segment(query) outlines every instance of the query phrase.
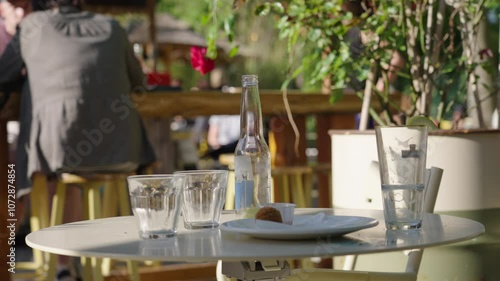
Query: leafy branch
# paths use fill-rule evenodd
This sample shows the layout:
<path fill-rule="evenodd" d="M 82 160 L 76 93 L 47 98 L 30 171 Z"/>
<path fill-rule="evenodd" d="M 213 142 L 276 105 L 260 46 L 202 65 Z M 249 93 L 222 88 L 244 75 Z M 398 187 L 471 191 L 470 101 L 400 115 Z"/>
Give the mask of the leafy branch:
<path fill-rule="evenodd" d="M 227 5 L 227 0 L 212 0 L 212 24 L 225 32 L 231 39 L 235 15 L 251 2 L 256 15 L 275 18 L 280 40 L 285 40 L 289 57 L 286 80 L 282 84 L 285 102 L 287 85 L 300 74 L 308 77 L 304 80 L 313 85 L 323 85 L 331 95 L 331 101 L 335 102 L 342 98 L 344 88 L 351 88 L 360 97 L 370 113 L 379 123 L 394 123 L 393 115 L 402 111 L 407 115 L 430 115 L 433 96 L 438 97 L 438 109 L 435 116 L 440 119 L 451 109 L 454 102 L 450 93 L 450 85 L 460 84 L 460 72 L 466 73 L 472 92 L 477 93 L 479 84 L 476 69 L 483 67 L 476 59 L 474 38 L 486 7 L 491 7 L 495 0 L 426 0 L 422 1 L 406 0 L 353 1 L 339 0 L 289 0 L 285 1 L 265 0 L 234 0 L 232 5 Z M 403 91 L 409 95 L 412 103 L 410 107 L 403 109 L 389 102 L 390 87 L 394 82 L 394 77 L 404 85 Z M 382 119 L 373 109 L 369 108 L 372 93 L 383 109 Z M 404 62 L 402 67 L 393 62 L 394 54 L 400 55 Z M 214 44 L 216 36 L 215 30 L 212 37 L 209 36 L 209 45 Z M 484 99 L 476 95 L 476 102 L 480 102 Z M 223 24 L 213 19 L 222 17 Z M 479 119 L 484 127 L 484 120 Z"/>

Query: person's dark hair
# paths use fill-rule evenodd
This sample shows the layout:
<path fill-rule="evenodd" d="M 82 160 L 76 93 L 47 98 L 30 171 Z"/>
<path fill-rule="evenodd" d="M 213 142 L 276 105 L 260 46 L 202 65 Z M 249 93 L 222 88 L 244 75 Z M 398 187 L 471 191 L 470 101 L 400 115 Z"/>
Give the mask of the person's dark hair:
<path fill-rule="evenodd" d="M 33 11 L 40 11 L 47 10 L 53 7 L 49 2 L 52 2 L 52 0 L 32 0 L 31 2 Z"/>
<path fill-rule="evenodd" d="M 61 7 L 62 6 L 77 6 L 79 3 L 79 1 L 71 0 L 55 0 L 55 1 L 57 5 L 57 6 Z"/>
<path fill-rule="evenodd" d="M 30 1 L 32 2 L 33 11 L 41 11 L 51 9 L 55 7 L 71 6 L 75 6 L 79 7 L 80 5 L 80 1 L 78 0 L 34 0 Z"/>

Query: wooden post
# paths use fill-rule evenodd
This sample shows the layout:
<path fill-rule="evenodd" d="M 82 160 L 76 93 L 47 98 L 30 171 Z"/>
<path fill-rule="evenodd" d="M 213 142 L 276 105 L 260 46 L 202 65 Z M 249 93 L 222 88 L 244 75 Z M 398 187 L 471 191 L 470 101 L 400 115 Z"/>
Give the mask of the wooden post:
<path fill-rule="evenodd" d="M 275 116 L 270 119 L 270 132 L 273 136 L 272 140 L 274 143 L 269 145 L 275 147 L 272 156 L 272 162 L 275 167 L 294 166 L 307 165 L 307 159 L 305 154 L 306 144 L 306 136 L 305 116 L 294 116 L 294 122 L 296 123 L 299 133 L 298 137 L 295 135 L 290 121 L 284 116 Z M 279 195 L 280 191 L 278 181 L 275 181 L 274 196 L 275 199 L 281 200 Z M 298 151 L 295 150 L 295 141 L 298 140 Z"/>
<path fill-rule="evenodd" d="M 334 129 L 355 129 L 355 113 L 349 112 L 344 113 L 330 114 L 325 114 L 317 115 L 316 123 L 317 129 L 317 141 L 316 145 L 318 150 L 318 156 L 317 160 L 319 165 L 331 165 L 331 139 L 328 133 L 329 130 Z M 328 176 L 324 174 L 318 174 L 318 194 L 320 195 L 318 199 L 318 207 L 323 208 L 328 208 L 332 206 L 332 198 L 330 192 L 330 180 Z"/>
<path fill-rule="evenodd" d="M 318 151 L 318 156 L 317 158 L 318 164 L 331 163 L 331 145 L 330 138 L 328 134 L 328 130 L 330 129 L 330 120 L 334 116 L 324 115 L 318 115 L 316 120 L 317 140 L 316 144 Z M 326 208 L 331 207 L 331 196 L 329 188 L 330 184 L 327 176 L 320 174 L 318 176 L 318 194 L 321 196 L 318 196 L 318 208 Z"/>
<path fill-rule="evenodd" d="M 305 116 L 294 116 L 294 121 L 298 127 L 299 135 L 296 136 L 289 120 L 286 117 L 280 116 L 270 118 L 270 130 L 274 135 L 276 143 L 276 150 L 275 159 L 273 159 L 274 165 L 278 167 L 283 166 L 303 165 L 307 163 L 307 159 L 305 154 L 306 144 L 306 139 Z M 298 139 L 298 151 L 295 150 L 295 144 Z"/>
<path fill-rule="evenodd" d="M 150 42 L 152 46 L 152 72 L 156 72 L 157 68 L 158 52 L 158 46 L 156 32 L 156 19 L 155 14 L 156 0 L 148 0 L 147 3 L 147 12 L 149 20 L 150 25 L 149 26 L 149 34 Z"/>

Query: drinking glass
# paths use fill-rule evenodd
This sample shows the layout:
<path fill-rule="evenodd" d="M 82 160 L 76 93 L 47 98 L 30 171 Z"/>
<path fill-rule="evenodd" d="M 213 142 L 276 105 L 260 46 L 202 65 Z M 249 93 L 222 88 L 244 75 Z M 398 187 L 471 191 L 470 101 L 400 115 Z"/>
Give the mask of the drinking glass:
<path fill-rule="evenodd" d="M 176 235 L 177 225 L 180 213 L 181 195 L 181 191 L 184 181 L 184 177 L 175 177 L 172 175 L 138 175 L 127 177 L 128 186 L 132 210 L 138 224 L 140 238 L 145 239 L 164 239 Z"/>
<path fill-rule="evenodd" d="M 424 186 L 427 146 L 427 126 L 401 126 L 399 127 L 375 127 L 379 162 L 380 164 L 380 172 L 385 221 L 387 229 L 417 229 L 421 227 L 423 214 Z"/>
<path fill-rule="evenodd" d="M 182 190 L 182 214 L 185 228 L 189 229 L 210 228 L 216 228 L 219 226 L 221 213 L 225 202 L 225 195 L 227 187 L 228 174 L 228 170 L 192 170 L 188 171 L 180 171 L 174 172 L 174 176 L 182 176 L 186 178 Z"/>

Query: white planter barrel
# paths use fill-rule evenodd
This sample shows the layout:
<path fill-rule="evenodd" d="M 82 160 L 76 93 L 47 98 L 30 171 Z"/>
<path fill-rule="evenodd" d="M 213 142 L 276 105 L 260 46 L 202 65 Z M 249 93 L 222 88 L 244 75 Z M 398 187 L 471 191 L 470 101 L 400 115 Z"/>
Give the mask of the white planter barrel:
<path fill-rule="evenodd" d="M 435 166 L 444 169 L 444 172 L 439 193 L 436 204 L 436 211 L 456 211 L 500 208 L 500 130 L 495 130 L 476 131 L 460 131 L 456 132 L 444 131 L 431 132 L 428 141 L 427 167 Z M 339 131 L 334 130 L 330 131 L 332 141 L 332 201 L 334 207 L 382 209 L 377 159 L 376 143 L 374 131 Z"/>
<path fill-rule="evenodd" d="M 500 280 L 500 272 L 498 268 L 498 259 L 500 252 L 500 130 L 489 130 L 485 131 L 463 131 L 459 132 L 437 131 L 430 134 L 428 141 L 427 167 L 435 166 L 444 169 L 440 188 L 436 203 L 435 212 L 475 219 L 486 226 L 486 233 L 478 238 L 463 243 L 426 249 L 423 258 L 418 277 L 418 281 L 451 280 L 471 281 L 482 280 Z M 382 205 L 375 136 L 374 131 L 341 131 L 334 130 L 330 131 L 332 141 L 332 202 L 334 207 L 370 209 L 382 209 Z M 372 271 L 401 271 L 404 259 L 400 252 L 359 256 L 356 269 Z"/>

